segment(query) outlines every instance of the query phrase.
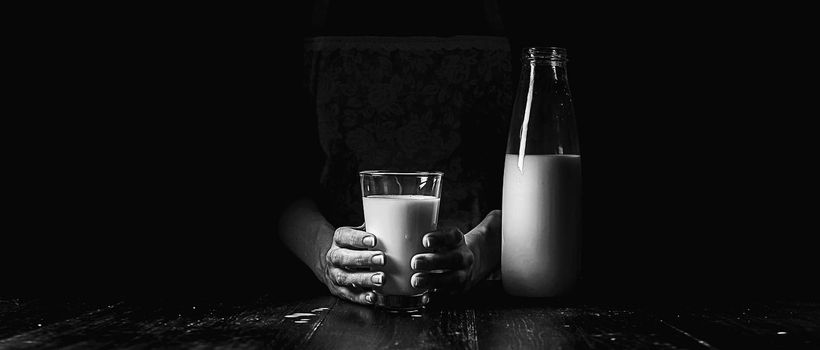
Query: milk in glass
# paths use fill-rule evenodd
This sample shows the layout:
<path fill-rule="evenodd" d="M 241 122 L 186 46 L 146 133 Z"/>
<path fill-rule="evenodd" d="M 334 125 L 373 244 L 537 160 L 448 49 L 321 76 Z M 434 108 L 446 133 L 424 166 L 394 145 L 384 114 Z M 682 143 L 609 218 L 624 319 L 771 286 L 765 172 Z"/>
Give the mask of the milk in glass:
<path fill-rule="evenodd" d="M 411 286 L 410 279 L 414 272 L 411 268 L 410 262 L 412 257 L 417 254 L 425 251 L 422 242 L 423 235 L 437 229 L 438 213 L 440 199 L 432 196 L 416 195 L 373 195 L 363 198 L 363 208 L 367 231 L 377 236 L 377 244 L 375 249 L 385 252 L 386 264 L 379 269 L 385 272 L 385 280 L 380 292 L 390 295 L 415 295 L 424 292 Z"/>

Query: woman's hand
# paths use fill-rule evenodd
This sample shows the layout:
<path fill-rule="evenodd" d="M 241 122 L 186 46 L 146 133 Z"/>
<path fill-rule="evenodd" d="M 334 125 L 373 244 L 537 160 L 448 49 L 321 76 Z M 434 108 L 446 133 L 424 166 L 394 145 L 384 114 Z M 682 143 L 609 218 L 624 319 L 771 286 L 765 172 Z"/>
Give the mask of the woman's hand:
<path fill-rule="evenodd" d="M 425 234 L 422 240 L 423 247 L 433 250 L 433 252 L 417 254 L 411 260 L 411 268 L 415 271 L 420 271 L 411 276 L 411 285 L 416 288 L 423 289 L 438 289 L 453 292 L 459 292 L 468 289 L 468 281 L 472 280 L 475 258 L 474 254 L 466 245 L 463 233 L 458 228 L 448 227 Z"/>
<path fill-rule="evenodd" d="M 466 234 L 455 228 L 443 228 L 426 234 L 423 238 L 422 244 L 433 252 L 417 254 L 411 260 L 411 267 L 417 272 L 411 278 L 411 285 L 416 288 L 423 289 L 436 289 L 454 293 L 467 291 L 477 283 L 485 278 L 498 266 L 500 259 L 500 210 L 494 210 L 488 214 L 482 222 L 472 230 Z"/>
<path fill-rule="evenodd" d="M 384 273 L 369 271 L 371 267 L 384 266 L 385 258 L 383 251 L 367 250 L 376 247 L 376 239 L 375 235 L 361 230 L 364 226 L 358 227 L 340 227 L 335 230 L 332 244 L 325 255 L 325 258 L 321 265 L 324 272 L 322 279 L 332 294 L 350 301 L 363 304 L 373 304 L 376 299 L 372 288 L 380 286 L 384 283 Z"/>

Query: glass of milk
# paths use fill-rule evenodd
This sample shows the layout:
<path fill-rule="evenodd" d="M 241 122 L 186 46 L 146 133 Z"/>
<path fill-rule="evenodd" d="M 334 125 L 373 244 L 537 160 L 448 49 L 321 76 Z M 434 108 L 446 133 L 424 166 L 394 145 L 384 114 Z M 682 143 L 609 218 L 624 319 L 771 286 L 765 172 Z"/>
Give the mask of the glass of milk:
<path fill-rule="evenodd" d="M 415 255 L 426 251 L 422 244 L 422 237 L 427 233 L 437 228 L 442 178 L 443 173 L 435 171 L 415 171 L 411 172 L 376 170 L 360 171 L 360 180 L 362 189 L 365 230 L 377 236 L 377 244 L 374 249 L 383 251 L 385 255 L 385 265 L 377 269 L 385 274 L 384 285 L 373 290 L 377 296 L 375 305 L 389 309 L 400 310 L 410 310 L 419 308 L 429 301 L 428 290 L 411 287 L 411 277 L 414 273 L 411 267 L 411 258 Z"/>

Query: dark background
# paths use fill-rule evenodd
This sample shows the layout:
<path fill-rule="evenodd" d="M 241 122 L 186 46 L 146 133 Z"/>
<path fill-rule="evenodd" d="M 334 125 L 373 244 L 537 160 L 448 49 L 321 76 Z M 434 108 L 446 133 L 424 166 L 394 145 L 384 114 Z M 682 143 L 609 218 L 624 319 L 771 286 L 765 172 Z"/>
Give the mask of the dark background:
<path fill-rule="evenodd" d="M 311 124 L 299 116 L 307 105 L 299 87 L 302 71 L 302 37 L 312 34 L 309 5 L 278 5 L 274 8 L 110 9 L 112 15 L 45 29 L 22 49 L 19 87 L 8 96 L 14 103 L 12 123 L 4 132 L 7 136 L 6 223 L 0 248 L 0 294 L 22 295 L 139 296 L 227 295 L 264 292 L 291 293 L 322 287 L 276 243 L 275 217 L 304 181 L 317 176 L 299 171 L 315 164 L 305 140 Z M 795 37 L 757 13 L 698 6 L 634 8 L 621 5 L 594 7 L 518 2 L 501 4 L 516 63 L 519 49 L 527 45 L 564 45 L 570 54 L 569 75 L 581 137 L 584 170 L 585 294 L 664 301 L 722 297 L 816 297 L 818 289 L 811 280 L 819 265 L 813 238 L 819 230 L 810 220 L 816 209 L 811 134 L 804 121 L 814 116 L 798 103 L 808 95 L 800 86 L 805 71 L 796 68 Z M 365 33 L 377 25 L 387 33 L 401 32 L 409 22 L 371 20 L 334 22 L 336 32 Z M 458 19 L 459 5 L 421 4 L 402 18 L 427 15 Z M 462 34 L 471 25 L 457 20 L 418 34 L 441 35 Z"/>

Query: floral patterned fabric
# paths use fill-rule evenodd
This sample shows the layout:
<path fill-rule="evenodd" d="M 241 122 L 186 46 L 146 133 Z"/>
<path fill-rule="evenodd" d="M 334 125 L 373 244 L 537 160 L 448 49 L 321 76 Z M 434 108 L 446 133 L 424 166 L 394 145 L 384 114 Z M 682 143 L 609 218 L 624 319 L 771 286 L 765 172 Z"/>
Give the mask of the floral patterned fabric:
<path fill-rule="evenodd" d="M 327 219 L 336 226 L 361 224 L 363 220 L 358 171 L 372 169 L 413 170 L 436 170 L 444 172 L 439 225 L 454 225 L 466 232 L 477 224 L 490 210 L 500 208 L 500 189 L 507 124 L 514 92 L 510 77 L 510 54 L 507 39 L 496 37 L 319 37 L 308 40 L 305 45 L 306 83 L 317 117 L 319 142 L 326 157 L 320 180 L 322 190 L 320 206 Z"/>

